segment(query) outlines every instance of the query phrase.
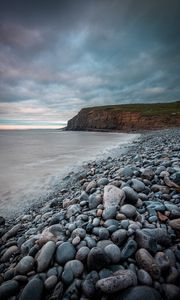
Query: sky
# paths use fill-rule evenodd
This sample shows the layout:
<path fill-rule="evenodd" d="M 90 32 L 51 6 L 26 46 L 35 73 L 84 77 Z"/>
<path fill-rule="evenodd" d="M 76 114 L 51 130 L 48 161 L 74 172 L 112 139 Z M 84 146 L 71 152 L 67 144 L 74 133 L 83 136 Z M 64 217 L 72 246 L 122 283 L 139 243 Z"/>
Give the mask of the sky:
<path fill-rule="evenodd" d="M 166 102 L 176 101 L 180 99 L 180 0 L 54 0 L 18 0 L 0 0 L 0 129 L 29 128 L 57 128 L 65 125 L 68 119 L 72 118 L 81 108 L 85 107 L 114 104 Z"/>

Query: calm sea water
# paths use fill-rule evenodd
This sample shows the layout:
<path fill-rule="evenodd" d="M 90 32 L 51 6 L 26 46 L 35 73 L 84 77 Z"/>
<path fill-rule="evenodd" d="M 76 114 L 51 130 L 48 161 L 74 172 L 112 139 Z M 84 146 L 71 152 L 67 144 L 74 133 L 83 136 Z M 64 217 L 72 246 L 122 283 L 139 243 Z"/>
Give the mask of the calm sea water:
<path fill-rule="evenodd" d="M 44 197 L 48 193 L 53 190 L 54 185 L 58 183 L 67 172 L 86 161 L 102 156 L 110 154 L 112 148 L 132 141 L 138 135 L 118 133 L 82 132 L 66 132 L 55 130 L 26 130 L 24 131 L 0 131 L 0 215 L 7 217 L 11 217 L 15 212 L 20 211 L 24 208 L 37 201 L 43 195 Z"/>

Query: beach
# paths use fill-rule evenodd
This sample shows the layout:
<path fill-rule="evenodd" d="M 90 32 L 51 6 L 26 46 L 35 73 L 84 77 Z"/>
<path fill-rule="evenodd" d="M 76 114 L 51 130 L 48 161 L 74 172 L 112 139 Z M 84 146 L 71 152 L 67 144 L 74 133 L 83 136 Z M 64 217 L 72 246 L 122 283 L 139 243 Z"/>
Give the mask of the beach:
<path fill-rule="evenodd" d="M 120 149 L 112 155 L 102 156 L 82 164 L 81 168 L 66 175 L 61 182 L 45 201 L 34 203 L 19 216 L 10 219 L 0 218 L 0 235 L 1 239 L 0 254 L 1 259 L 0 268 L 0 299 L 41 299 L 112 299 L 134 300 L 139 299 L 178 299 L 180 292 L 180 160 L 180 135 L 179 128 L 166 130 L 156 131 L 142 133 L 124 152 Z"/>

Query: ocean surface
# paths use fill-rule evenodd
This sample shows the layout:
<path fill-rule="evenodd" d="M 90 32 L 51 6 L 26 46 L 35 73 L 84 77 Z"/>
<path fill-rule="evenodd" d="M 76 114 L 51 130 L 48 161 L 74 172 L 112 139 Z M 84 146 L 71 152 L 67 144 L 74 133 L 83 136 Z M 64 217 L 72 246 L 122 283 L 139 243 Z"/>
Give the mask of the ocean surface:
<path fill-rule="evenodd" d="M 53 191 L 54 187 L 58 185 L 64 176 L 76 169 L 85 162 L 94 159 L 111 155 L 118 150 L 123 149 L 122 146 L 132 142 L 138 135 L 133 134 L 115 133 L 87 132 L 68 132 L 56 130 L 10 130 L 8 131 L 0 131 L 0 215 L 9 218 L 25 209 L 32 204 L 38 202 L 40 198 L 45 197 Z"/>

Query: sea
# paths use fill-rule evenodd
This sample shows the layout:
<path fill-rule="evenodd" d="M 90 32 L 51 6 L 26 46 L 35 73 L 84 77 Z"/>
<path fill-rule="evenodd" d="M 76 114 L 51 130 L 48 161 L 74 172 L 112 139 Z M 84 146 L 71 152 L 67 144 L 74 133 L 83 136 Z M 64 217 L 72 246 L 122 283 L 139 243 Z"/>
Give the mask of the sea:
<path fill-rule="evenodd" d="M 125 151 L 125 149 L 134 139 L 139 138 L 137 134 L 116 133 L 96 132 L 87 132 L 52 130 L 47 130 L 0 130 L 0 215 L 6 218 L 10 218 L 20 214 L 27 208 L 50 195 L 68 173 L 77 171 L 81 166 L 89 161 L 115 155 L 118 153 Z"/>

